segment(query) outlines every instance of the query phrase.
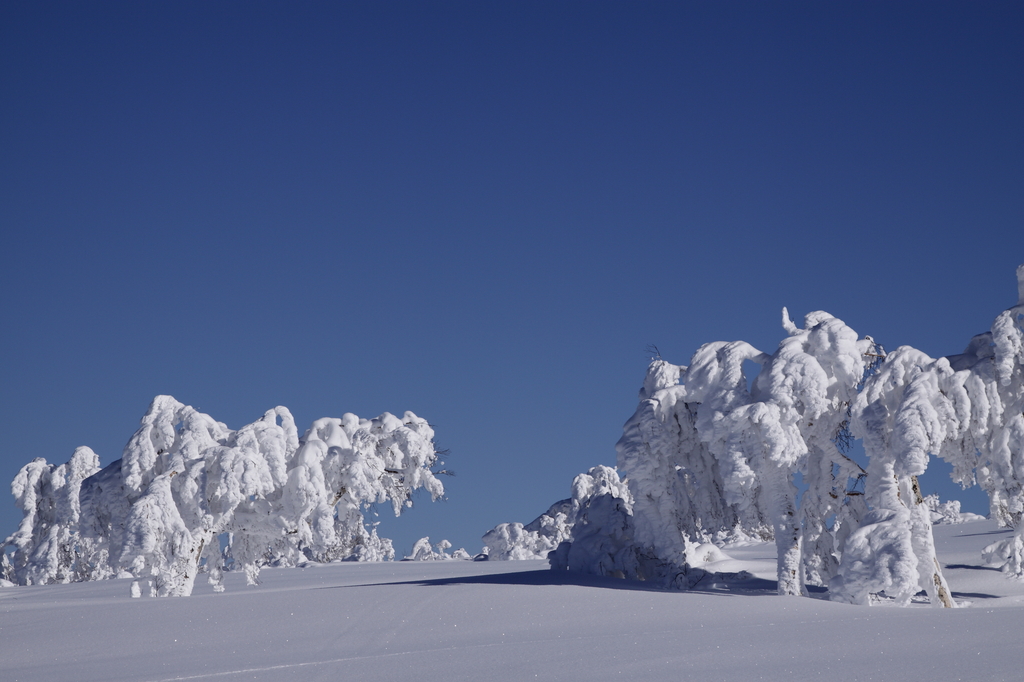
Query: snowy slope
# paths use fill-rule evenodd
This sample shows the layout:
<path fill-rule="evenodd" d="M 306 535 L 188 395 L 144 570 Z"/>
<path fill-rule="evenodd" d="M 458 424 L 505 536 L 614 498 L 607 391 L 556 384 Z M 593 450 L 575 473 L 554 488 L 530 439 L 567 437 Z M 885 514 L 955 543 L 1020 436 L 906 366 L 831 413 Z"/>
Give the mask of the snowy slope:
<path fill-rule="evenodd" d="M 575 680 L 801 680 L 805 679 L 890 680 L 910 677 L 933 680 L 1019 680 L 1024 678 L 1024 650 L 1018 640 L 1024 617 L 1024 586 L 980 565 L 980 548 L 1009 534 L 986 521 L 934 528 L 939 552 L 956 599 L 971 602 L 966 609 L 859 607 L 812 599 L 775 596 L 773 544 L 726 548 L 729 559 L 713 566 L 722 570 L 748 569 L 756 578 L 741 584 L 709 584 L 694 592 L 659 592 L 619 580 L 551 572 L 542 561 L 486 562 L 347 563 L 263 571 L 261 587 L 246 588 L 241 574 L 228 574 L 226 593 L 216 594 L 202 581 L 190 598 L 130 599 L 128 580 L 0 589 L 0 678 L 7 681 L 52 680 L 104 681 L 211 680 Z"/>

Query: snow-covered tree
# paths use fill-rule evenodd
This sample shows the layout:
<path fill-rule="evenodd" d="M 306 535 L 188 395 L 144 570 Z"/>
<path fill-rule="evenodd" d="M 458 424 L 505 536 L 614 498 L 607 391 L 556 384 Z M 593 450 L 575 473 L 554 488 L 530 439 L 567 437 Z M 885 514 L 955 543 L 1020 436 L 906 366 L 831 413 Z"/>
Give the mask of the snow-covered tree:
<path fill-rule="evenodd" d="M 978 482 L 989 495 L 992 517 L 1015 530 L 1014 536 L 985 549 L 986 560 L 1017 576 L 1024 576 L 1024 531 L 1021 527 L 1024 497 L 1024 432 L 1024 265 L 1018 271 L 1018 304 L 997 316 L 990 331 L 974 337 L 963 353 L 935 360 L 912 348 L 903 347 L 888 356 L 875 375 L 867 381 L 854 406 L 853 432 L 862 437 L 870 460 L 866 490 L 870 510 L 860 527 L 846 540 L 840 570 L 831 587 L 832 598 L 865 604 L 871 594 L 882 592 L 905 604 L 917 590 L 925 590 L 933 603 L 955 606 L 934 553 L 931 529 L 932 511 L 921 496 L 916 477 L 924 472 L 930 455 L 940 456 L 953 466 L 953 479 L 966 487 Z"/>
<path fill-rule="evenodd" d="M 822 311 L 806 315 L 804 329 L 797 328 L 783 309 L 783 326 L 789 335 L 770 356 L 743 342 L 715 342 L 700 347 L 688 367 L 676 367 L 659 359 L 651 363 L 637 411 L 627 423 L 618 445 L 619 469 L 626 473 L 633 496 L 637 542 L 651 553 L 686 570 L 688 546 L 730 536 L 774 537 L 779 549 L 779 593 L 801 594 L 806 581 L 827 582 L 835 569 L 834 546 L 826 525 L 829 518 L 841 514 L 846 481 L 860 469 L 837 449 L 835 441 L 847 418 L 847 411 L 865 371 L 864 355 L 876 348 L 870 338 L 861 339 L 841 321 Z M 799 506 L 793 476 L 799 471 L 810 488 Z M 761 366 L 751 386 L 743 366 L 748 361 Z"/>
<path fill-rule="evenodd" d="M 935 555 L 931 524 L 939 520 L 960 520 L 959 509 L 923 498 L 917 481 L 934 455 L 953 465 L 953 480 L 967 487 L 977 482 L 989 494 L 993 517 L 1016 531 L 1012 538 L 986 548 L 987 559 L 1015 576 L 1024 574 L 1024 457 L 1024 266 L 1018 269 L 1018 304 L 997 317 L 990 331 L 975 337 L 962 354 L 936 359 L 905 346 L 887 355 L 870 337 L 861 338 L 843 322 L 824 312 L 810 313 L 800 329 L 783 309 L 783 326 L 788 335 L 771 356 L 741 341 L 702 345 L 687 367 L 657 359 L 650 364 L 637 408 L 617 446 L 619 472 L 626 475 L 628 494 L 595 496 L 573 506 L 561 501 L 530 527 L 503 523 L 488 536 L 502 558 L 516 551 L 536 557 L 551 540 L 538 531 L 541 520 L 562 517 L 557 526 L 565 539 L 550 556 L 553 567 L 661 580 L 685 589 L 701 579 L 697 549 L 733 539 L 774 537 L 778 550 L 779 593 L 791 595 L 806 593 L 805 584 L 828 585 L 833 599 L 866 604 L 877 594 L 904 604 L 922 590 L 935 605 L 956 606 Z M 840 448 L 855 437 L 862 439 L 869 462 L 866 472 Z M 743 365 L 761 366 L 752 382 Z M 800 473 L 805 488 L 799 496 L 793 478 Z"/>
<path fill-rule="evenodd" d="M 37 458 L 22 468 L 12 483 L 12 493 L 24 516 L 18 530 L 4 542 L 16 548 L 10 571 L 12 580 L 22 584 L 68 583 L 80 578 L 74 565 L 75 543 L 75 531 L 80 515 L 79 491 L 82 481 L 99 470 L 99 457 L 87 446 L 76 449 L 70 460 L 59 466 L 50 465 L 42 458 Z"/>
<path fill-rule="evenodd" d="M 935 360 L 911 347 L 901 347 L 892 352 L 865 383 L 852 408 L 852 432 L 863 439 L 869 462 L 865 490 L 869 510 L 858 527 L 845 541 L 840 568 L 829 588 L 832 599 L 867 604 L 871 594 L 883 592 L 905 605 L 919 590 L 925 590 L 936 605 L 955 606 L 935 555 L 931 526 L 931 513 L 920 492 L 917 477 L 925 472 L 930 454 L 948 454 L 963 432 L 970 404 L 962 385 L 965 374 L 954 373 L 945 357 Z"/>
<path fill-rule="evenodd" d="M 640 395 L 640 403 L 634 415 L 625 423 L 623 436 L 617 444 L 618 468 L 627 475 L 632 498 L 636 542 L 649 554 L 676 568 L 678 576 L 687 576 L 686 547 L 689 540 L 705 542 L 750 535 L 760 538 L 771 538 L 771 528 L 761 506 L 730 503 L 724 495 L 726 485 L 719 461 L 697 431 L 698 402 L 689 401 L 686 386 L 680 384 L 680 376 L 688 369 L 657 359 L 650 364 Z M 748 402 L 747 384 L 742 372 L 743 357 L 761 355 L 745 343 L 704 348 L 709 356 L 727 358 L 727 371 L 733 371 L 735 392 L 717 396 L 723 402 Z"/>
<path fill-rule="evenodd" d="M 886 356 L 870 337 L 860 338 L 839 320 L 823 312 L 809 314 L 800 330 L 783 310 L 783 325 L 789 336 L 770 357 L 743 342 L 718 342 L 701 347 L 687 368 L 654 360 L 641 393 L 641 402 L 619 443 L 619 470 L 626 474 L 633 497 L 633 541 L 666 561 L 685 565 L 691 540 L 708 540 L 734 524 L 738 532 L 763 533 L 764 520 L 770 521 L 778 549 L 779 593 L 800 594 L 806 583 L 829 585 L 833 598 L 862 604 L 881 592 L 903 604 L 922 589 L 936 605 L 955 606 L 935 556 L 931 532 L 932 510 L 921 495 L 917 480 L 933 455 L 952 463 L 954 480 L 968 487 L 977 480 L 990 497 L 993 516 L 1018 531 L 1013 538 L 988 548 L 989 559 L 1015 575 L 1024 575 L 1024 475 L 1024 389 L 1024 266 L 1018 269 L 1018 305 L 998 316 L 990 332 L 975 337 L 963 354 L 937 360 L 906 346 Z M 846 434 L 862 438 L 870 463 L 866 473 L 836 447 Z M 762 365 L 749 391 L 743 363 Z M 850 482 L 863 480 L 866 494 L 859 496 L 846 489 Z M 798 501 L 793 476 L 798 472 L 807 487 Z"/>
<path fill-rule="evenodd" d="M 953 368 L 969 372 L 963 383 L 970 400 L 970 425 L 961 445 L 961 460 L 954 473 L 966 482 L 970 481 L 970 466 L 976 466 L 977 482 L 989 495 L 991 516 L 1003 526 L 1014 529 L 1014 537 L 986 548 L 986 560 L 1012 575 L 1024 579 L 1024 449 L 1024 264 L 1017 269 L 1018 287 L 1018 303 L 997 316 L 989 332 L 976 336 L 961 355 L 949 358 Z"/>
<path fill-rule="evenodd" d="M 846 430 L 850 407 L 869 365 L 864 359 L 880 350 L 869 337 L 861 339 L 841 321 L 822 311 L 809 314 L 800 330 L 783 309 L 783 327 L 789 334 L 771 356 L 742 341 L 704 344 L 687 366 L 677 366 L 658 358 L 651 363 L 640 394 L 640 403 L 617 445 L 618 471 L 599 466 L 575 480 L 573 498 L 559 502 L 530 525 L 501 524 L 484 537 L 492 558 L 535 558 L 548 553 L 552 567 L 636 578 L 686 590 L 706 576 L 694 551 L 706 556 L 709 543 L 775 539 L 779 548 L 779 591 L 783 594 L 805 594 L 805 583 L 828 584 L 838 566 L 835 531 L 856 523 L 864 508 L 848 494 L 847 484 L 864 476 L 863 470 L 836 447 L 837 438 Z M 799 472 L 809 486 L 799 505 L 793 478 Z M 761 368 L 752 384 L 743 367 L 748 360 Z M 602 490 L 590 489 L 589 480 L 602 480 Z"/>
<path fill-rule="evenodd" d="M 290 412 L 282 406 L 269 411 L 260 419 L 235 431 L 168 396 L 157 396 L 119 460 L 98 472 L 98 457 L 87 448 L 80 448 L 67 464 L 54 468 L 40 458 L 22 468 L 11 487 L 25 516 L 18 531 L 4 542 L 14 548 L 13 572 L 21 584 L 96 579 L 125 575 L 151 581 L 154 594 L 176 596 L 190 594 L 197 574 L 205 569 L 219 591 L 222 570 L 230 565 L 245 570 L 249 583 L 257 583 L 260 566 L 340 559 L 377 560 L 394 558 L 392 544 L 363 523 L 362 511 L 367 504 L 390 502 L 396 514 L 412 504 L 412 492 L 423 487 L 436 500 L 444 490 L 431 468 L 438 460 L 430 425 L 409 411 L 401 418 L 386 413 L 370 421 L 348 414 L 339 419 L 319 419 L 300 439 Z"/>

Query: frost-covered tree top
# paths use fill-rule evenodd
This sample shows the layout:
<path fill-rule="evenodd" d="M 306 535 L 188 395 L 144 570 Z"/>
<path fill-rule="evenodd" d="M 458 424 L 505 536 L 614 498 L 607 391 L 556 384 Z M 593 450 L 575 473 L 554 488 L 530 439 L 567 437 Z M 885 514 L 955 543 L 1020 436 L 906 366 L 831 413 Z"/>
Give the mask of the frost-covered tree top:
<path fill-rule="evenodd" d="M 11 487 L 24 518 L 17 532 L 4 542 L 16 550 L 9 571 L 21 585 L 96 579 L 124 575 L 153 580 L 153 592 L 163 595 L 189 595 L 198 571 L 205 570 L 218 588 L 222 569 L 239 566 L 255 584 L 261 565 L 342 559 L 375 560 L 394 558 L 391 543 L 363 524 L 362 508 L 371 503 L 390 503 L 396 515 L 412 504 L 412 492 L 422 487 L 435 499 L 443 495 L 443 486 L 431 468 L 438 460 L 430 424 L 408 411 L 401 418 L 387 413 L 368 421 L 352 414 L 316 420 L 300 438 L 290 411 L 283 407 L 274 408 L 252 423 L 235 431 L 169 396 L 157 396 L 118 460 L 100 471 L 98 457 L 88 448 L 78 448 L 68 463 L 56 467 L 39 458 L 22 468 Z"/>

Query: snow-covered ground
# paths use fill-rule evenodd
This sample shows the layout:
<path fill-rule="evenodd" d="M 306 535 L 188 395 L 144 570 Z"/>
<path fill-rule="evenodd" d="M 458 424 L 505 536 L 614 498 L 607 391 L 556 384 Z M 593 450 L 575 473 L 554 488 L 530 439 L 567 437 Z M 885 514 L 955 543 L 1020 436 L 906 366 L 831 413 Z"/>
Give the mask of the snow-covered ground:
<path fill-rule="evenodd" d="M 259 587 L 246 587 L 241 573 L 227 574 L 226 592 L 217 594 L 202 580 L 190 598 L 129 598 L 129 580 L 0 589 L 0 678 L 6 681 L 323 680 L 813 680 L 1024 680 L 1024 651 L 1019 638 L 1024 619 L 1024 586 L 981 564 L 980 551 L 986 545 L 1010 535 L 990 521 L 934 527 L 939 555 L 955 597 L 968 609 L 857 607 L 822 600 L 776 596 L 774 544 L 725 548 L 731 559 L 711 566 L 723 571 L 747 570 L 756 577 L 743 583 L 701 585 L 696 592 L 657 592 L 627 581 L 548 571 L 545 561 L 344 563 L 263 571 Z"/>

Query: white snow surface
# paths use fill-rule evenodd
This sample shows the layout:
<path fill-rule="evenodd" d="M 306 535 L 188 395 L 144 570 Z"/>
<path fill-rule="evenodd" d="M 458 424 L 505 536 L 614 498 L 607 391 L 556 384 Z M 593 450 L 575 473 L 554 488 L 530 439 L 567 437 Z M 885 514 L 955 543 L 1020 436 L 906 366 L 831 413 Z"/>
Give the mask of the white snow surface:
<path fill-rule="evenodd" d="M 1014 534 L 987 520 L 934 526 L 936 549 L 955 598 L 968 609 L 934 609 L 916 597 L 910 608 L 864 608 L 818 599 L 777 597 L 775 544 L 757 543 L 729 546 L 706 567 L 721 573 L 747 571 L 755 577 L 742 582 L 699 584 L 694 591 L 652 591 L 642 583 L 547 569 L 543 561 L 493 562 L 454 561 L 308 564 L 305 568 L 265 568 L 260 586 L 246 587 L 242 572 L 227 573 L 228 591 L 221 593 L 199 580 L 190 599 L 129 598 L 127 580 L 0 588 L 0 678 L 8 682 L 64 680 L 118 682 L 189 680 L 517 680 L 780 680 L 841 679 L 1019 680 L 1024 661 L 1018 630 L 1024 619 L 1024 584 L 982 564 L 982 548 Z"/>

